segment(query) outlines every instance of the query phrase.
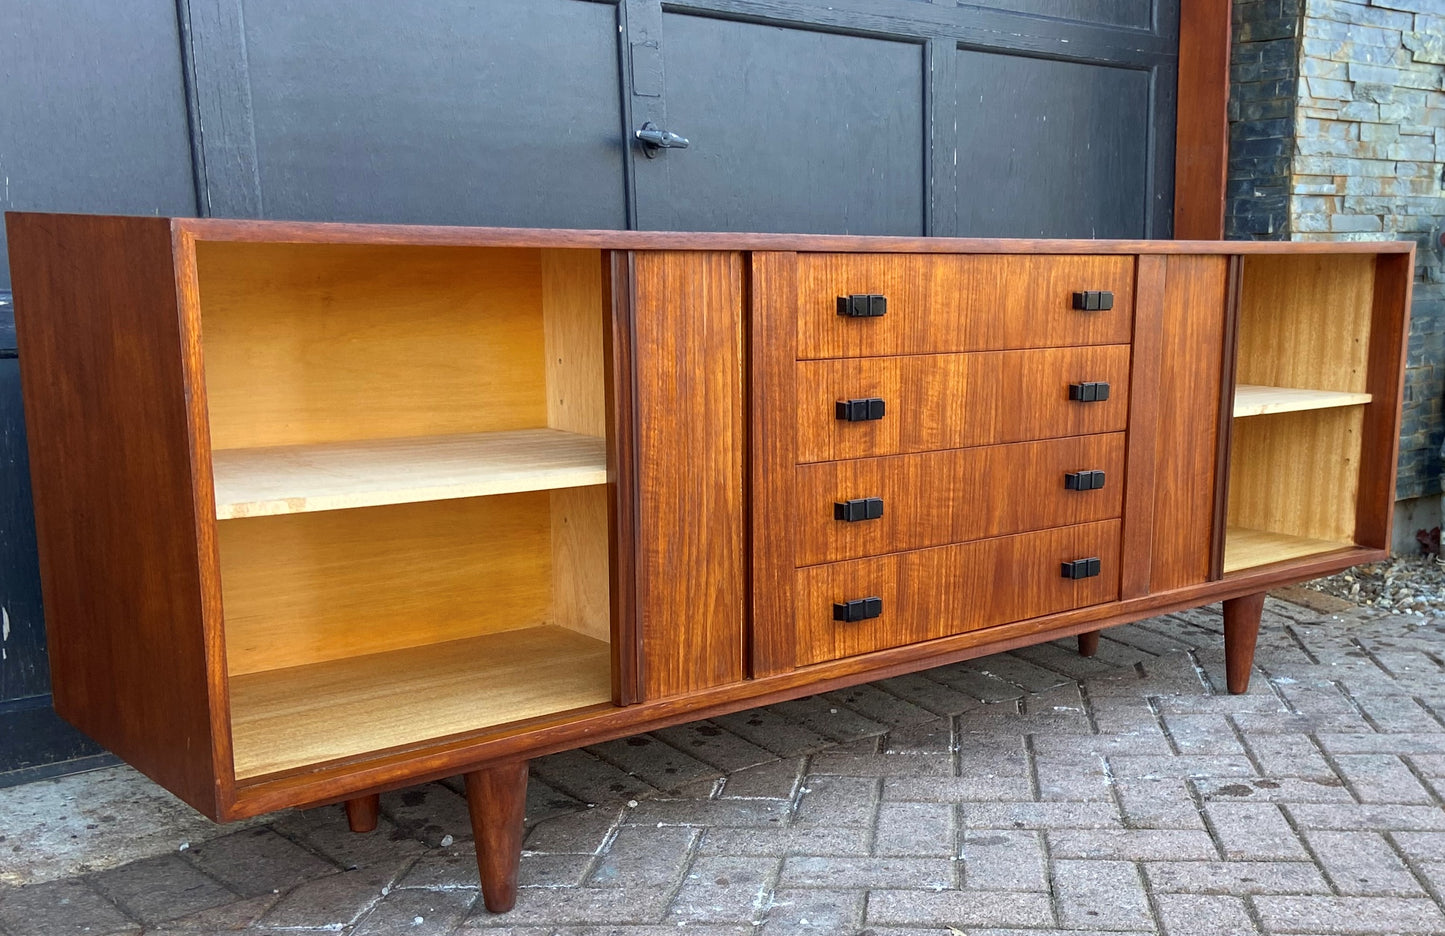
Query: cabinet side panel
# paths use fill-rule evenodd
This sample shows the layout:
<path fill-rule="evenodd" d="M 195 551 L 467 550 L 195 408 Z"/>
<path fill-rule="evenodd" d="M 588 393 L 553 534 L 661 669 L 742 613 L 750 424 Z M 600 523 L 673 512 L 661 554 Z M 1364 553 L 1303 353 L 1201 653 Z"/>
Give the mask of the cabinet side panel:
<path fill-rule="evenodd" d="M 742 256 L 723 252 L 643 252 L 635 255 L 633 270 L 637 428 L 638 599 L 641 630 L 643 698 L 654 699 L 737 681 L 743 678 L 746 502 L 743 481 L 746 441 L 742 319 L 743 301 Z"/>
<path fill-rule="evenodd" d="M 1382 255 L 1377 259 L 1373 285 L 1374 290 L 1369 342 L 1367 391 L 1372 394 L 1372 403 L 1365 407 L 1356 524 L 1353 541 L 1360 545 L 1389 549 L 1395 493 L 1406 350 L 1414 266 L 1414 253 Z"/>
<path fill-rule="evenodd" d="M 1163 309 L 1155 473 L 1155 496 L 1150 591 L 1156 593 L 1208 580 L 1215 501 L 1214 486 L 1219 423 L 1228 266 L 1226 256 L 1172 256 L 1168 258 Z"/>
<path fill-rule="evenodd" d="M 1148 592 L 1152 557 L 1155 497 L 1156 442 L 1159 419 L 1159 392 L 1162 314 L 1164 300 L 1167 257 L 1143 256 L 1138 259 L 1130 381 L 1131 397 L 1128 432 L 1128 448 L 1123 515 L 1120 597 L 1124 599 L 1138 597 Z"/>
<path fill-rule="evenodd" d="M 219 810 L 213 754 L 197 522 L 190 452 L 182 334 L 170 224 L 166 219 L 11 215 L 8 222 L 43 588 L 57 712 L 200 811 L 215 817 Z"/>

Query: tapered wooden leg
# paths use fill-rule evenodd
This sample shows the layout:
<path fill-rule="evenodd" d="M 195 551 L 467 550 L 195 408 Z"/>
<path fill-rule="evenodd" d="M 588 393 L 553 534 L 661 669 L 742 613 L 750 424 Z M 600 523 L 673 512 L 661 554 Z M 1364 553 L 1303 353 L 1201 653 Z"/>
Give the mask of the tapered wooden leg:
<path fill-rule="evenodd" d="M 1100 632 L 1096 630 L 1077 634 L 1079 655 L 1083 657 L 1092 657 L 1097 653 L 1100 639 Z"/>
<path fill-rule="evenodd" d="M 1247 692 L 1265 597 L 1265 592 L 1224 600 L 1223 606 L 1227 688 L 1231 694 L 1242 694 Z"/>
<path fill-rule="evenodd" d="M 495 914 L 512 910 L 516 900 L 529 763 L 523 761 L 498 765 L 467 773 L 465 779 L 470 818 L 474 836 L 481 888 L 486 908 Z"/>
<path fill-rule="evenodd" d="M 349 826 L 352 832 L 365 833 L 373 831 L 378 824 L 379 806 L 379 794 L 373 794 L 346 800 L 345 807 Z"/>

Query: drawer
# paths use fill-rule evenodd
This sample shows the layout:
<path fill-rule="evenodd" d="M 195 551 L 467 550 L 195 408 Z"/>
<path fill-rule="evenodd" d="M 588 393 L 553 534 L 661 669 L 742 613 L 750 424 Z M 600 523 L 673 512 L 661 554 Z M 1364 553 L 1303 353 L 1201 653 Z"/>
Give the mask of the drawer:
<path fill-rule="evenodd" d="M 799 666 L 927 640 L 1117 599 L 1120 520 L 1106 521 L 883 556 L 808 567 L 796 571 L 796 656 Z M 848 622 L 834 619 L 834 604 L 870 598 L 881 599 L 881 612 L 876 617 Z M 1062 563 L 1087 558 L 1099 558 L 1099 575 L 1071 580 L 1062 575 Z"/>
<path fill-rule="evenodd" d="M 1122 345 L 966 354 L 945 354 L 798 362 L 797 366 L 797 459 L 799 463 L 881 456 L 1120 431 L 1127 425 L 1130 346 Z M 838 417 L 839 401 L 882 399 L 883 417 L 851 422 Z M 1085 382 L 1109 383 L 1108 399 L 1085 403 L 1070 399 L 1070 385 Z"/>
<path fill-rule="evenodd" d="M 1123 432 L 1045 441 L 803 465 L 796 469 L 793 522 L 796 532 L 796 564 L 800 566 L 909 550 L 1115 518 L 1121 515 L 1125 442 Z M 857 500 L 881 500 L 882 516 L 848 520 L 848 501 L 854 501 L 853 516 L 866 512 Z M 1089 484 L 1098 477 L 1091 472 L 1102 472 L 1101 487 Z M 1067 474 L 1091 473 L 1065 481 Z"/>
<path fill-rule="evenodd" d="M 1125 256 L 805 254 L 798 257 L 798 358 L 805 359 L 1129 343 L 1131 338 L 1135 257 Z M 840 314 L 838 298 L 853 295 L 882 295 L 887 301 L 883 316 L 853 317 Z M 1112 309 L 1091 311 L 1074 309 L 1074 292 L 1111 292 Z"/>

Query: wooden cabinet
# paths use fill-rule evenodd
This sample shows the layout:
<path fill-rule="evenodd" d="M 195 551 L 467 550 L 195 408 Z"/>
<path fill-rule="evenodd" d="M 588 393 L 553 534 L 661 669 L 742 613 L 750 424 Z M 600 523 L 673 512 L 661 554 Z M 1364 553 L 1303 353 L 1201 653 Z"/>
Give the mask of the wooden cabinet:
<path fill-rule="evenodd" d="M 371 825 L 379 791 L 465 772 L 488 907 L 511 905 L 528 757 L 1076 633 L 1087 650 L 1100 627 L 1224 599 L 1230 688 L 1245 688 L 1263 590 L 1384 556 L 1388 535 L 1412 255 L 1410 245 L 976 241 L 418 228 L 15 214 L 8 216 L 56 703 L 62 715 L 210 817 L 229 820 L 289 806 L 345 801 L 356 829 Z"/>

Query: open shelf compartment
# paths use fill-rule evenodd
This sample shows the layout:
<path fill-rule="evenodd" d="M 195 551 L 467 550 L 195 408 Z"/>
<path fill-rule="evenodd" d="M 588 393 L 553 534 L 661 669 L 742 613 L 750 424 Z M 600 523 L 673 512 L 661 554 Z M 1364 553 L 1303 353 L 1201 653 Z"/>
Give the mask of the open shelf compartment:
<path fill-rule="evenodd" d="M 1365 408 L 1373 399 L 1367 388 L 1376 259 L 1373 255 L 1295 255 L 1245 255 L 1240 283 L 1234 401 L 1223 568 L 1225 574 L 1277 562 L 1323 554 L 1354 545 Z"/>
<path fill-rule="evenodd" d="M 599 250 L 203 242 L 196 249 L 235 775 L 245 780 L 613 701 L 605 328 L 608 314 Z"/>

